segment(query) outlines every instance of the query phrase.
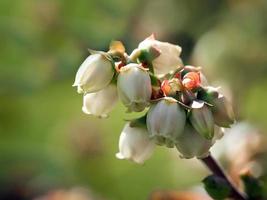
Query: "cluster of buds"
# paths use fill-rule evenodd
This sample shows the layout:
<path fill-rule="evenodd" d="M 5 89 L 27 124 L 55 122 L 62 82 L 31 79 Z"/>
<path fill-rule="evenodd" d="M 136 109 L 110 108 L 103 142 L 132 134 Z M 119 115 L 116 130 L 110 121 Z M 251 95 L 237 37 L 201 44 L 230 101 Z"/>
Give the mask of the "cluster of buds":
<path fill-rule="evenodd" d="M 210 147 L 223 135 L 222 131 L 222 127 L 229 127 L 234 121 L 234 115 L 230 104 L 224 96 L 218 92 L 218 88 L 210 87 L 205 77 L 201 71 L 201 67 L 185 66 L 180 58 L 181 50 L 180 46 L 156 40 L 153 35 L 140 43 L 138 47 L 129 56 L 125 51 L 123 44 L 118 41 L 113 41 L 108 52 L 94 51 L 90 50 L 91 55 L 83 62 L 79 69 L 73 86 L 77 86 L 78 93 L 84 93 L 82 110 L 86 113 L 100 117 L 107 117 L 119 98 L 125 106 L 128 112 L 139 112 L 146 111 L 145 115 L 139 118 L 128 121 L 125 126 L 121 134 L 119 141 L 119 152 L 115 155 L 120 159 L 128 159 L 141 164 L 151 156 L 156 145 L 163 145 L 170 148 L 176 147 L 183 158 L 202 158 L 208 155 Z"/>

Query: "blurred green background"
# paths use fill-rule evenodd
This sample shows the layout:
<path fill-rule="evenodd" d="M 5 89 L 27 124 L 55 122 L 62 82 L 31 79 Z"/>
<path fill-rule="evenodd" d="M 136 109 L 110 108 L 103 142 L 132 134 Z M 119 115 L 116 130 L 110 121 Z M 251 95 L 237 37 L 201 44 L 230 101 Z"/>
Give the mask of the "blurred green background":
<path fill-rule="evenodd" d="M 119 135 L 124 123 L 123 119 L 128 118 L 122 105 L 118 105 L 109 118 L 102 120 L 82 114 L 82 96 L 76 93 L 76 89 L 71 87 L 78 67 L 88 54 L 87 48 L 102 50 L 107 50 L 110 40 L 120 40 L 125 44 L 128 54 L 145 38 L 154 32 L 159 40 L 175 43 L 183 47 L 182 57 L 185 64 L 200 65 L 214 85 L 222 85 L 233 98 L 238 119 L 246 119 L 263 128 L 267 128 L 267 77 L 267 0 L 261 0 L 146 0 L 33 0 L 0 0 L 0 7 L 0 138 L 0 194 L 7 199 L 30 199 L 51 190 L 79 186 L 88 188 L 103 199 L 113 200 L 117 199 L 138 200 L 146 199 L 153 190 L 161 189 L 183 190 L 200 183 L 207 171 L 195 161 L 181 160 L 175 151 L 158 147 L 152 158 L 142 166 L 115 159 Z"/>

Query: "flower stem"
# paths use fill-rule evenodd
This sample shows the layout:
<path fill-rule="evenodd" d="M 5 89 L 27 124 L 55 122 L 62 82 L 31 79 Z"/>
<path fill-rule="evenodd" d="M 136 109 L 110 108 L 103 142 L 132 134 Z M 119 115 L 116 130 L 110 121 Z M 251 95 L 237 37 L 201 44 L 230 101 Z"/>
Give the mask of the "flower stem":
<path fill-rule="evenodd" d="M 226 175 L 223 170 L 216 161 L 210 154 L 209 156 L 208 156 L 204 158 L 200 159 L 207 167 L 212 172 L 216 175 L 226 180 L 226 181 L 229 185 L 231 189 L 231 193 L 230 193 L 229 197 L 236 200 L 247 200 L 247 198 L 237 189 Z"/>

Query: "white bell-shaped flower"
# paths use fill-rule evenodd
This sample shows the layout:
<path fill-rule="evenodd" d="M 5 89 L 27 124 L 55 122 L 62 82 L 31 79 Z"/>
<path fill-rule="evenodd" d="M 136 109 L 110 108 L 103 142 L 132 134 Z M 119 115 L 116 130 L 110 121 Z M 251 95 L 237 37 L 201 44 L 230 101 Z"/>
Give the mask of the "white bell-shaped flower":
<path fill-rule="evenodd" d="M 173 147 L 176 142 L 177 139 L 183 132 L 186 120 L 186 115 L 185 111 L 177 101 L 173 98 L 169 97 L 164 97 L 166 98 L 162 99 L 153 105 L 151 107 L 148 112 L 147 117 L 147 125 L 149 133 L 151 138 L 155 138 L 157 143 L 160 145 L 165 145 L 169 147 Z"/>
<path fill-rule="evenodd" d="M 176 147 L 181 154 L 181 157 L 189 159 L 195 157 L 200 158 L 207 157 L 205 156 L 209 155 L 209 150 L 211 146 L 212 146 L 214 142 L 211 140 L 206 139 L 202 136 L 188 123 L 187 123 L 184 129 L 183 134 L 181 134 L 177 141 L 176 146 Z"/>
<path fill-rule="evenodd" d="M 100 53 L 96 54 L 93 54 L 87 57 L 86 59 L 81 65 L 77 72 L 73 86 L 77 86 L 78 90 L 77 88 L 78 93 L 80 93 L 95 92 L 102 89 L 108 85 L 111 81 L 113 77 L 114 73 L 113 63 L 112 62 L 107 56 L 107 55 Z"/>
<path fill-rule="evenodd" d="M 112 84 L 109 84 L 108 86 L 101 90 L 94 93 L 88 93 L 84 95 L 83 100 L 83 105 L 82 109 L 84 113 L 92 115 L 103 118 L 108 117 L 108 113 L 113 109 L 118 100 L 117 90 L 116 85 Z"/>
<path fill-rule="evenodd" d="M 149 138 L 148 133 L 146 127 L 131 127 L 129 122 L 124 127 L 124 128 L 120 136 L 119 143 L 119 152 L 115 156 L 119 159 L 127 159 L 135 162 L 141 164 L 143 164 L 146 160 L 150 158 L 154 150 L 155 146 L 154 141 Z"/>
<path fill-rule="evenodd" d="M 183 64 L 181 59 L 180 56 L 182 49 L 180 46 L 171 44 L 166 42 L 162 42 L 155 39 L 153 35 L 147 38 L 139 44 L 138 49 L 148 49 L 151 47 L 153 47 L 160 51 L 160 55 L 152 61 L 154 72 L 157 75 L 163 75 L 183 67 Z"/>
<path fill-rule="evenodd" d="M 127 107 L 129 111 L 132 111 L 139 112 L 145 109 L 149 104 L 152 92 L 151 80 L 149 75 L 145 69 L 139 65 L 137 64 L 128 64 L 120 69 L 120 71 L 117 82 L 117 87 L 119 96 L 123 104 Z"/>

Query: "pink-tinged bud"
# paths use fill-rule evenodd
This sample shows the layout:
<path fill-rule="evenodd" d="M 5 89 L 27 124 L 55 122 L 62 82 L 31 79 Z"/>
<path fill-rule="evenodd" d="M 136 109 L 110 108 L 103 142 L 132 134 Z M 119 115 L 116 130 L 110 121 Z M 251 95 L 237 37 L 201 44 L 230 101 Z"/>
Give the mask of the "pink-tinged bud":
<path fill-rule="evenodd" d="M 195 72 L 200 73 L 201 69 L 201 67 L 197 67 L 189 65 L 188 65 L 184 66 L 184 67 L 181 72 L 181 77 L 184 77 L 187 73 L 191 72 Z"/>
<path fill-rule="evenodd" d="M 150 158 L 153 153 L 155 146 L 154 141 L 149 138 L 148 133 L 146 127 L 132 127 L 127 123 L 124 128 L 120 136 L 119 143 L 119 153 L 116 154 L 116 157 L 120 159 L 127 159 L 135 162 L 139 164 L 143 164 L 146 160 Z"/>
<path fill-rule="evenodd" d="M 161 90 L 164 92 L 165 96 L 175 96 L 178 91 L 181 91 L 182 87 L 181 81 L 177 78 L 174 78 L 170 80 L 164 80 L 161 85 Z"/>
<path fill-rule="evenodd" d="M 139 65 L 137 64 L 128 64 L 120 69 L 120 72 L 118 77 L 117 86 L 119 96 L 123 104 L 127 107 L 129 111 L 133 111 L 138 112 L 142 111 L 149 105 L 152 92 L 151 80 L 149 75 L 146 70 Z"/>
<path fill-rule="evenodd" d="M 164 80 L 163 82 L 162 80 L 161 89 L 163 92 L 166 97 L 170 92 L 171 90 L 171 87 L 169 83 L 169 80 Z"/>
<path fill-rule="evenodd" d="M 156 139 L 156 143 L 160 145 L 165 145 L 168 147 L 173 147 L 176 142 L 177 139 L 182 133 L 185 125 L 186 117 L 185 111 L 177 101 L 173 98 L 169 97 L 165 97 L 157 102 L 158 103 L 153 104 L 150 108 L 147 115 L 147 126 L 149 133 L 150 137 Z"/>
<path fill-rule="evenodd" d="M 192 72 L 199 73 L 200 80 L 201 86 L 208 86 L 208 82 L 206 78 L 202 72 L 201 71 L 202 68 L 198 66 L 198 67 L 188 65 L 184 67 L 181 73 L 181 76 L 184 77 L 187 73 Z"/>
<path fill-rule="evenodd" d="M 78 93 L 80 93 L 95 92 L 100 90 L 107 86 L 111 81 L 113 77 L 114 73 L 114 69 L 113 67 L 114 63 L 104 54 L 100 53 L 96 54 L 93 54 L 87 57 L 86 59 L 81 65 L 77 72 L 73 86 L 77 86 Z"/>
<path fill-rule="evenodd" d="M 230 102 L 222 95 L 218 96 L 220 97 L 214 99 L 211 103 L 214 106 L 212 107 L 211 107 L 215 123 L 216 124 L 219 126 L 224 127 L 230 127 L 230 125 L 234 123 L 235 119 L 233 110 Z"/>
<path fill-rule="evenodd" d="M 109 85 L 100 91 L 93 93 L 88 93 L 84 95 L 83 100 L 83 105 L 82 109 L 84 113 L 91 115 L 92 115 L 103 118 L 108 117 L 108 113 L 113 109 L 116 104 L 118 100 L 117 89 L 116 85 L 112 84 Z"/>
<path fill-rule="evenodd" d="M 154 36 L 150 36 L 143 41 L 139 44 L 138 49 L 149 49 L 152 47 L 161 53 L 160 54 L 160 55 L 153 60 L 152 62 L 155 74 L 158 75 L 163 75 L 183 67 L 183 64 L 181 59 L 180 56 L 182 50 L 180 46 L 171 44 L 166 42 L 162 42 L 155 39 Z"/>
<path fill-rule="evenodd" d="M 191 125 L 187 123 L 182 134 L 181 135 L 178 139 L 176 145 L 176 147 L 181 154 L 181 157 L 184 158 L 189 159 L 195 157 L 199 158 L 203 158 L 209 155 L 209 150 L 212 145 L 213 145 L 213 141 L 211 140 L 206 139 L 199 134 Z"/>
<path fill-rule="evenodd" d="M 212 113 L 208 106 L 203 103 L 205 102 L 202 102 L 194 101 L 192 105 L 191 106 L 192 110 L 191 108 L 189 115 L 189 120 L 191 124 L 198 133 L 205 138 L 210 140 L 213 138 L 214 134 L 214 121 Z"/>
<path fill-rule="evenodd" d="M 183 81 L 182 82 L 185 88 L 189 89 L 187 90 L 192 90 L 197 88 L 199 87 L 201 82 L 200 77 L 200 73 L 198 72 L 191 72 L 187 73 L 183 78 Z"/>

